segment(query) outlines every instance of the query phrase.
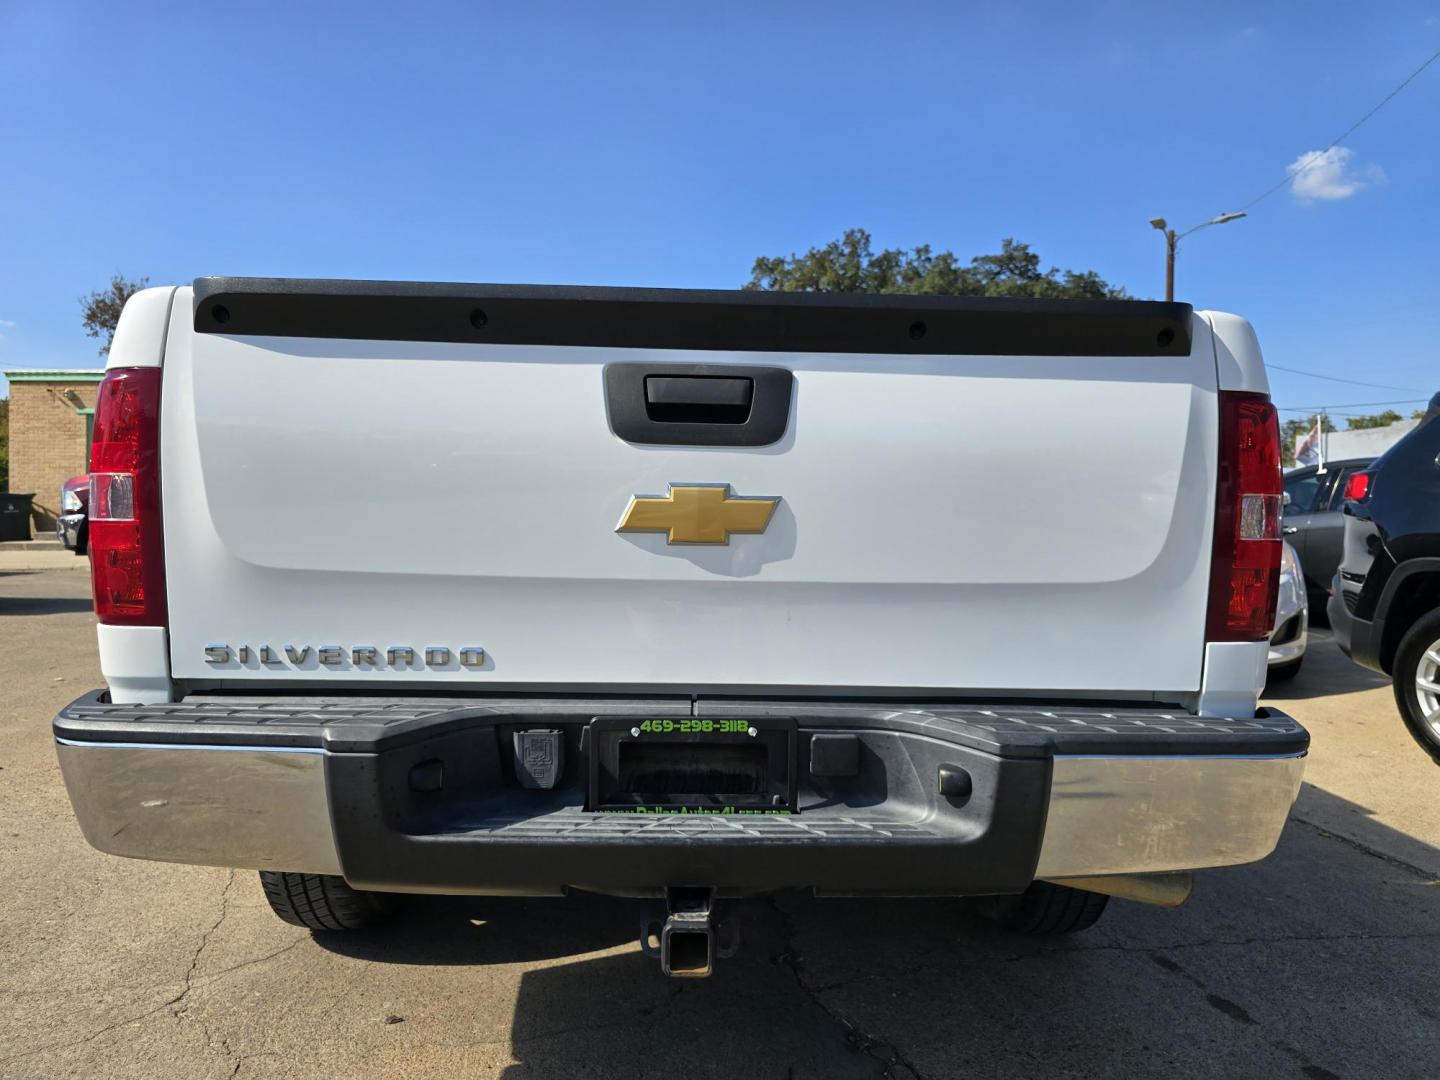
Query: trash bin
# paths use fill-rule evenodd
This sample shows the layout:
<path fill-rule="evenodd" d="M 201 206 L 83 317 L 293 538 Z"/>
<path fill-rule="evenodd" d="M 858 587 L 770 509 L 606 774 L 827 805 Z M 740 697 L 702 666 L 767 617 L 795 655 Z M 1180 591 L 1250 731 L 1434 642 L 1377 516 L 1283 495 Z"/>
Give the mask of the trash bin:
<path fill-rule="evenodd" d="M 18 540 L 27 541 L 31 539 L 31 506 L 34 494 L 0 493 L 0 541 L 11 541 Z"/>

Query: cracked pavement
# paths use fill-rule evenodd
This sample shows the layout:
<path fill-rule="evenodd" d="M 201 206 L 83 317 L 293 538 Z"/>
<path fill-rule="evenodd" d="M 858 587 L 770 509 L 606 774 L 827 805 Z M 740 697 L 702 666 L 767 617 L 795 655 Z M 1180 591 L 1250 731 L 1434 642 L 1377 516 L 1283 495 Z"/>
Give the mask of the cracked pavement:
<path fill-rule="evenodd" d="M 666 981 L 638 950 L 636 905 L 599 896 L 562 899 L 418 898 L 387 933 L 313 936 L 272 917 L 253 873 L 119 860 L 90 850 L 76 828 L 54 758 L 48 723 L 58 705 L 100 684 L 84 573 L 0 574 L 0 974 L 0 1077 L 504 1076 L 825 1080 L 854 1077 L 1267 1075 L 1299 1078 L 1435 1076 L 1440 1064 L 1440 774 L 1404 734 L 1386 684 L 1349 664 L 1322 635 L 1281 704 L 1311 728 L 1315 740 L 1305 789 L 1276 855 L 1259 864 L 1200 875 L 1193 900 L 1175 912 L 1116 902 L 1095 929 L 1076 938 L 1038 941 L 995 934 L 955 901 L 818 900 L 793 893 L 744 904 L 741 951 L 706 982 Z"/>

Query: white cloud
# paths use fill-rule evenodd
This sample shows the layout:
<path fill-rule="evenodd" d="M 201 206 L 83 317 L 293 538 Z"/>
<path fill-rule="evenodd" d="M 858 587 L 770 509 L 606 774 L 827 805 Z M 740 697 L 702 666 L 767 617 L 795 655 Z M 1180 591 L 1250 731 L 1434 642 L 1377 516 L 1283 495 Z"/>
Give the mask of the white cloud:
<path fill-rule="evenodd" d="M 1287 167 L 1292 177 L 1292 192 L 1303 201 L 1344 199 L 1351 197 L 1363 188 L 1385 180 L 1384 172 L 1377 166 L 1354 167 L 1351 162 L 1354 151 L 1346 147 L 1333 147 L 1324 151 L 1306 151 Z"/>
<path fill-rule="evenodd" d="M 16 324 L 14 320 L 0 319 L 0 327 L 9 328 L 13 328 Z"/>

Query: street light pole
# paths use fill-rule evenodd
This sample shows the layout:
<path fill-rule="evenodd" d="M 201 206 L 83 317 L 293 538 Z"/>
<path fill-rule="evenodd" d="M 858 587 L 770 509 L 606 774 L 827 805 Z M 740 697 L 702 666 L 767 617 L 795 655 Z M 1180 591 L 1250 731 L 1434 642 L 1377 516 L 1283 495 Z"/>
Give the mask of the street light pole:
<path fill-rule="evenodd" d="M 1174 280 L 1175 258 L 1177 246 L 1177 233 L 1172 229 L 1165 229 L 1166 248 L 1165 297 L 1167 301 L 1174 301 Z"/>
<path fill-rule="evenodd" d="M 1225 223 L 1247 217 L 1244 211 L 1222 214 L 1179 233 L 1169 227 L 1164 218 L 1151 219 L 1150 224 L 1165 235 L 1166 245 L 1165 299 L 1171 302 L 1174 298 L 1174 278 L 1175 258 L 1178 245 L 1178 240 L 1206 227 Z"/>

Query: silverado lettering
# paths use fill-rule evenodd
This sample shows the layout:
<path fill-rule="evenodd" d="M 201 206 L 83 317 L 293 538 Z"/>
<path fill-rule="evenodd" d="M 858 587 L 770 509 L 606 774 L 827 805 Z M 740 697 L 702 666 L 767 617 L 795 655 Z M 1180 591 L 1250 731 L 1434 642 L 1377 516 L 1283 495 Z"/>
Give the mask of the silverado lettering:
<path fill-rule="evenodd" d="M 347 647 L 337 645 L 313 646 L 283 645 L 283 655 L 269 644 L 260 646 L 220 644 L 204 645 L 205 662 L 212 665 L 247 664 L 255 657 L 261 665 L 282 665 L 288 660 L 294 667 L 304 667 L 313 654 L 321 665 L 338 665 L 346 662 Z M 373 646 L 348 646 L 348 656 L 350 664 L 412 668 L 421 666 L 417 659 L 422 653 L 408 646 L 394 646 L 381 650 Z M 471 646 L 452 650 L 446 647 L 429 647 L 423 650 L 424 664 L 433 667 L 452 667 L 452 658 L 461 667 L 473 669 L 483 668 L 485 663 L 485 649 Z"/>

